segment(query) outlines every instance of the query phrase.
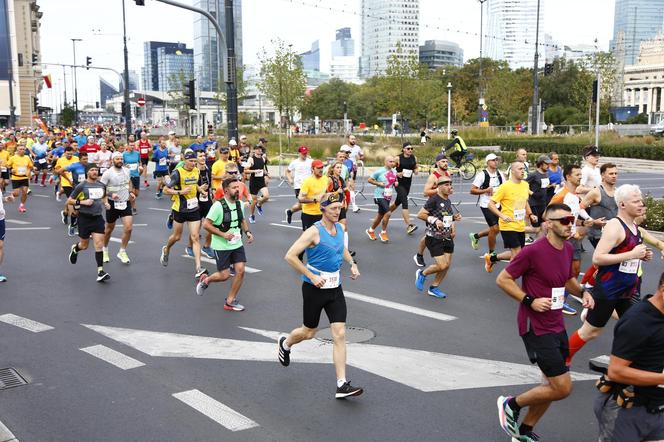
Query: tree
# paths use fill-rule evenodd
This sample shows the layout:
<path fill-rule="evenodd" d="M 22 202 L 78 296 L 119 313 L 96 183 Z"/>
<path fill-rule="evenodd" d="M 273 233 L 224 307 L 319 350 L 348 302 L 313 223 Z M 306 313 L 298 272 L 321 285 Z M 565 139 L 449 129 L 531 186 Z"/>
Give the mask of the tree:
<path fill-rule="evenodd" d="M 60 125 L 68 127 L 72 126 L 75 120 L 75 116 L 76 114 L 75 110 L 69 103 L 65 103 L 60 114 Z"/>
<path fill-rule="evenodd" d="M 302 109 L 306 86 L 306 80 L 301 59 L 290 47 L 286 48 L 285 43 L 280 39 L 272 41 L 275 53 L 269 55 L 265 49 L 259 54 L 260 68 L 260 80 L 258 84 L 259 89 L 277 108 L 281 115 L 286 114 L 289 122 L 294 113 Z"/>
<path fill-rule="evenodd" d="M 169 89 L 167 93 L 170 98 L 170 105 L 178 110 L 178 120 L 184 122 L 186 132 L 189 133 L 189 106 L 188 101 L 184 94 L 184 91 L 192 77 L 187 77 L 182 70 L 177 73 L 171 74 L 168 79 L 168 83 Z"/>
<path fill-rule="evenodd" d="M 353 94 L 360 88 L 357 85 L 345 82 L 339 79 L 333 78 L 329 82 L 322 84 L 305 97 L 302 109 L 302 113 L 303 117 L 308 118 L 318 117 L 325 120 L 332 119 L 342 119 L 344 112 L 344 101 L 348 108 L 349 119 L 357 114 L 352 112 L 353 102 Z"/>

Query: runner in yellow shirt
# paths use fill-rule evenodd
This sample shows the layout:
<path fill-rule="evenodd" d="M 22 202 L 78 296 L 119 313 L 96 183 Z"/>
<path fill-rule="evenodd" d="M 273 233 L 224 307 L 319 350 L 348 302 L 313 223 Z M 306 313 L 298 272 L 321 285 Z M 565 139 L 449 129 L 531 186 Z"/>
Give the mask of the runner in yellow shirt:
<path fill-rule="evenodd" d="M 7 163 L 9 159 L 9 153 L 4 142 L 0 141 L 0 189 L 3 193 L 6 185 L 9 181 L 9 172 L 7 168 Z"/>
<path fill-rule="evenodd" d="M 233 162 L 230 159 L 230 151 L 227 147 L 222 147 L 220 151 L 220 158 L 214 162 L 211 168 L 212 184 L 213 194 L 217 189 L 221 188 L 221 183 L 224 178 L 226 165 Z"/>
<path fill-rule="evenodd" d="M 21 213 L 26 213 L 25 203 L 27 198 L 31 173 L 34 166 L 32 161 L 29 156 L 26 155 L 26 147 L 23 145 L 19 145 L 16 154 L 10 157 L 7 163 L 7 168 L 11 169 L 12 195 L 16 198 L 20 193 L 21 201 L 18 210 Z"/>
<path fill-rule="evenodd" d="M 54 173 L 60 176 L 60 184 L 62 191 L 66 196 L 64 208 L 61 212 L 61 219 L 63 224 L 67 225 L 69 216 L 72 216 L 72 220 L 71 226 L 75 228 L 74 215 L 74 211 L 73 207 L 67 204 L 67 199 L 71 195 L 73 188 L 73 178 L 71 172 L 67 171 L 67 167 L 75 163 L 79 162 L 79 158 L 74 155 L 74 149 L 70 146 L 66 146 L 64 153 L 57 161 L 54 169 Z M 59 201 L 60 193 L 56 194 L 56 200 Z M 74 232 L 72 228 L 70 228 L 71 236 L 73 236 Z"/>

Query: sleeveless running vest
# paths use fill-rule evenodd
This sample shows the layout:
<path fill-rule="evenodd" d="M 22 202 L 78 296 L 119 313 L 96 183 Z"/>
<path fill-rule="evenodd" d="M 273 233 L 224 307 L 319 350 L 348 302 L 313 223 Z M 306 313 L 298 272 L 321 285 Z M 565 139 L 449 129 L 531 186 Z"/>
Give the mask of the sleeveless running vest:
<path fill-rule="evenodd" d="M 402 178 L 399 178 L 399 184 L 401 187 L 410 188 L 412 181 L 412 176 L 413 172 L 416 167 L 416 160 L 414 156 L 407 157 L 403 154 L 399 154 L 399 164 L 396 169 L 397 173 L 401 172 L 405 169 L 411 172 L 407 172 L 403 174 Z M 408 174 L 410 176 L 405 176 Z"/>
<path fill-rule="evenodd" d="M 339 271 L 343 262 L 344 244 L 344 232 L 341 223 L 335 223 L 336 233 L 334 236 L 330 235 L 320 220 L 313 224 L 318 228 L 320 240 L 318 244 L 313 247 L 306 249 L 307 263 L 314 274 L 319 274 L 318 271 L 329 272 L 334 272 Z M 310 279 L 303 275 L 302 280 L 311 284 Z M 312 266 L 315 270 L 311 269 Z"/>
<path fill-rule="evenodd" d="M 604 217 L 607 221 L 616 217 L 618 212 L 618 207 L 615 201 L 614 197 L 608 195 L 601 184 L 599 188 L 601 196 L 601 200 L 599 204 L 591 207 L 590 210 L 590 214 L 593 219 L 596 219 Z M 594 238 L 600 238 L 602 229 L 598 227 L 591 227 L 588 232 L 588 236 Z"/>

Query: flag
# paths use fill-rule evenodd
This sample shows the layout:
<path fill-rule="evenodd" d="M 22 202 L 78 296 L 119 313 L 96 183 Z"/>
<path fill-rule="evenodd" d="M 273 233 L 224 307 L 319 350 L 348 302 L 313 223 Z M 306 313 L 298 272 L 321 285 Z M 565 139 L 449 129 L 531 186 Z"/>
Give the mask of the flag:
<path fill-rule="evenodd" d="M 37 124 L 44 132 L 45 134 L 50 135 L 50 133 L 48 127 L 44 122 L 42 119 L 37 116 L 33 116 L 33 119 Z"/>
<path fill-rule="evenodd" d="M 50 74 L 47 74 L 42 77 L 44 81 L 47 88 L 52 88 L 52 79 Z"/>

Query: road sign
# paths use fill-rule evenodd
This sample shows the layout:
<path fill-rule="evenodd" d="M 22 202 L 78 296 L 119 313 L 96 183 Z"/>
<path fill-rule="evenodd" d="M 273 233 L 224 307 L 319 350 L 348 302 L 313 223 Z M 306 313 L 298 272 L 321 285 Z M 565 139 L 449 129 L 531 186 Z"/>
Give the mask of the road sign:
<path fill-rule="evenodd" d="M 145 100 L 143 97 L 139 97 L 141 98 L 138 98 L 137 103 L 138 106 L 144 106 L 146 101 Z"/>

